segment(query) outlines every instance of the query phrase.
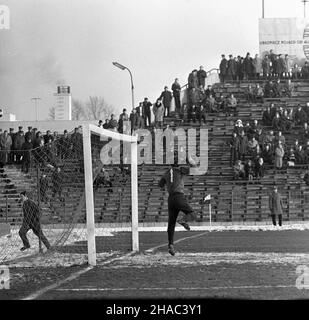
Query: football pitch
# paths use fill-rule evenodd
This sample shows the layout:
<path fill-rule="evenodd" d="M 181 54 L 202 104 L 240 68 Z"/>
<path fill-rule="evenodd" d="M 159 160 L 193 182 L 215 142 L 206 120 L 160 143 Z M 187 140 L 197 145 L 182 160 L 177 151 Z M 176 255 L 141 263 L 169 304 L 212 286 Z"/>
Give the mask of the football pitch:
<path fill-rule="evenodd" d="M 115 232 L 108 236 L 96 236 L 98 263 L 96 267 L 87 266 L 87 250 L 86 241 L 77 241 L 67 246 L 60 247 L 54 252 L 37 255 L 25 261 L 11 261 L 8 265 L 10 272 L 10 288 L 0 290 L 0 299 L 37 299 L 41 300 L 74 299 L 128 299 L 132 300 L 145 299 L 262 299 L 270 300 L 285 299 L 309 299 L 309 230 L 305 228 L 295 229 L 285 226 L 281 229 L 268 226 L 264 228 L 257 227 L 246 230 L 239 229 L 203 230 L 193 227 L 191 231 L 185 231 L 177 226 L 175 237 L 176 256 L 170 256 L 167 251 L 167 231 L 141 231 L 139 235 L 140 241 L 140 253 L 134 254 L 130 253 L 131 243 L 131 232 Z"/>

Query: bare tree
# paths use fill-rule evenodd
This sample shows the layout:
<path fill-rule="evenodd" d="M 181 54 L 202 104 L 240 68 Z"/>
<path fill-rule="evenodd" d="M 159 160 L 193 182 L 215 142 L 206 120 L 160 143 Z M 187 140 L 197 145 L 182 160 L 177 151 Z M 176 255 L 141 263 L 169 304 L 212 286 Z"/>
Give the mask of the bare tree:
<path fill-rule="evenodd" d="M 86 104 L 87 110 L 87 118 L 90 120 L 103 120 L 110 117 L 110 115 L 114 112 L 114 108 L 113 106 L 106 103 L 103 97 L 93 96 L 94 97 L 90 96 L 89 100 Z"/>
<path fill-rule="evenodd" d="M 55 112 L 55 107 L 51 107 L 49 110 L 48 120 L 55 120 L 56 117 Z"/>
<path fill-rule="evenodd" d="M 85 108 L 83 104 L 80 100 L 74 99 L 72 99 L 72 120 L 82 120 L 85 116 Z"/>

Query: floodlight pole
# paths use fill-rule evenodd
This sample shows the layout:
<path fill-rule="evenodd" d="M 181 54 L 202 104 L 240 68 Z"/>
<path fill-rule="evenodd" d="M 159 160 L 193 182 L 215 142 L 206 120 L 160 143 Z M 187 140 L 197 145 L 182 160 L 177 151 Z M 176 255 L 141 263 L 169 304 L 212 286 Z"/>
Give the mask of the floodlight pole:
<path fill-rule="evenodd" d="M 262 17 L 264 20 L 264 7 L 265 9 L 264 4 L 264 0 L 262 0 Z"/>
<path fill-rule="evenodd" d="M 305 8 L 306 10 L 306 4 L 307 0 L 302 0 L 302 1 L 304 5 L 304 17 L 305 19 L 306 13 Z"/>
<path fill-rule="evenodd" d="M 129 74 L 130 74 L 131 84 L 132 101 L 132 110 L 133 110 L 135 105 L 134 100 L 134 91 L 133 78 L 131 70 L 127 67 L 117 62 L 113 62 L 113 65 L 117 67 L 122 70 L 128 70 Z"/>

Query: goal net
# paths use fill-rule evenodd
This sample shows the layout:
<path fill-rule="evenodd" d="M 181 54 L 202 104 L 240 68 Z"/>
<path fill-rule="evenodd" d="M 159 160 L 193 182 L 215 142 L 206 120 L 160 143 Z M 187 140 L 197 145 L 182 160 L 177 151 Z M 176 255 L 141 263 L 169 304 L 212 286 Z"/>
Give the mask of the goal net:
<path fill-rule="evenodd" d="M 129 250 L 138 251 L 138 205 L 137 182 L 137 138 L 129 134 L 121 134 L 117 132 L 102 129 L 90 124 L 52 138 L 45 143 L 34 148 L 31 140 L 28 149 L 13 150 L 14 165 L 4 167 L 1 171 L 1 179 L 6 183 L 0 215 L 0 263 L 5 263 L 32 257 L 40 252 L 46 251 L 44 240 L 46 237 L 56 253 L 63 258 L 57 262 L 55 258 L 51 261 L 60 265 L 69 265 L 69 261 L 79 263 L 87 261 L 94 266 L 96 262 L 96 247 L 100 247 L 100 253 L 118 250 L 113 247 L 115 239 L 110 240 L 111 231 L 111 222 L 114 230 L 127 230 L 126 235 L 121 238 L 118 246 Z M 26 233 L 30 247 L 24 251 L 19 250 L 24 244 L 19 232 L 24 222 L 31 224 L 36 218 L 39 222 Z M 26 191 L 29 199 L 35 203 L 24 218 L 23 205 L 20 201 L 20 195 L 21 191 Z M 44 237 L 35 234 L 40 228 L 43 233 Z M 39 135 L 31 138 L 39 141 L 43 137 Z"/>

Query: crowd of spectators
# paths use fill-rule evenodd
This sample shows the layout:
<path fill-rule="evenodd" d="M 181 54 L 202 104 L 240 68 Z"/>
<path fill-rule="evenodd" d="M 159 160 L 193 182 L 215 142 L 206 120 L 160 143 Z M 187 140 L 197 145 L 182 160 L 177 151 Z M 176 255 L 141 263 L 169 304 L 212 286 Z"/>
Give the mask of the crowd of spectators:
<path fill-rule="evenodd" d="M 261 124 L 256 120 L 243 124 L 242 120 L 237 120 L 234 126 L 233 133 L 229 143 L 230 149 L 230 165 L 233 167 L 235 180 L 241 178 L 250 180 L 263 177 L 265 172 L 265 168 L 270 166 L 280 170 L 285 166 L 305 165 L 309 164 L 309 128 L 307 122 L 309 118 L 309 102 L 304 108 L 298 105 L 295 112 L 293 108 L 277 107 L 272 103 L 263 113 Z M 291 146 L 288 144 L 284 135 L 292 130 L 298 129 L 298 137 Z"/>
<path fill-rule="evenodd" d="M 301 68 L 296 62 L 295 64 L 288 54 L 275 54 L 271 49 L 268 54 L 267 52 L 262 59 L 257 53 L 253 59 L 248 51 L 245 57 L 239 55 L 235 58 L 231 53 L 228 60 L 223 53 L 221 56 L 221 61 L 219 67 L 219 73 L 221 82 L 230 81 L 234 81 L 266 79 L 309 79 L 309 65 L 307 60 Z"/>

